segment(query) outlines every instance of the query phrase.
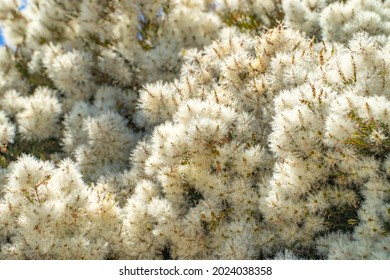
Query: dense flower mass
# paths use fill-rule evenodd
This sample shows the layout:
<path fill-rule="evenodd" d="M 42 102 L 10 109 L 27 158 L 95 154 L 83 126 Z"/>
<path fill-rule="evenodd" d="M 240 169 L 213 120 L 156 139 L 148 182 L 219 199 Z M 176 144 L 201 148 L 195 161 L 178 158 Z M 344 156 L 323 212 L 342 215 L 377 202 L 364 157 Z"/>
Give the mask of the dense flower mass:
<path fill-rule="evenodd" d="M 0 4 L 0 25 L 7 45 L 0 48 L 0 259 L 390 259 L 390 48 L 390 2 L 385 0 L 246 0 L 136 0 L 28 1 L 28 6 L 20 11 L 18 0 L 2 0 Z"/>

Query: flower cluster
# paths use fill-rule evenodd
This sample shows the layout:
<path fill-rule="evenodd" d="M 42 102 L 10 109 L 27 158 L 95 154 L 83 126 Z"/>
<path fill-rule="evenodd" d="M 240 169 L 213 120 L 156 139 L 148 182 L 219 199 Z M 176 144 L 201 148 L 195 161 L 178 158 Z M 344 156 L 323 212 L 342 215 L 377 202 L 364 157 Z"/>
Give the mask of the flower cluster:
<path fill-rule="evenodd" d="M 0 22 L 7 46 L 0 48 L 0 259 L 312 259 L 389 259 L 390 207 L 390 62 L 389 1 L 371 0 L 269 0 L 265 1 L 209 0 L 102 0 L 30 1 L 26 9 L 19 11 L 17 0 L 5 0 L 0 3 Z"/>
<path fill-rule="evenodd" d="M 327 0 L 284 0 L 282 2 L 285 15 L 285 23 L 290 27 L 305 32 L 309 37 L 314 36 L 321 38 L 325 41 L 347 43 L 354 34 L 363 30 L 380 42 L 386 44 L 389 34 L 389 19 L 390 7 L 387 1 L 375 0 L 349 0 L 345 1 Z"/>
<path fill-rule="evenodd" d="M 115 205 L 113 199 L 107 194 L 102 193 L 97 189 L 93 190 L 88 188 L 83 182 L 75 164 L 69 160 L 64 160 L 56 167 L 51 163 L 38 160 L 30 156 L 24 155 L 10 168 L 8 180 L 0 206 L 1 212 L 0 222 L 1 226 L 0 235 L 2 240 L 0 258 L 6 259 L 102 259 L 115 252 L 113 248 L 115 242 L 110 242 L 110 236 L 116 236 L 120 229 L 119 209 Z"/>

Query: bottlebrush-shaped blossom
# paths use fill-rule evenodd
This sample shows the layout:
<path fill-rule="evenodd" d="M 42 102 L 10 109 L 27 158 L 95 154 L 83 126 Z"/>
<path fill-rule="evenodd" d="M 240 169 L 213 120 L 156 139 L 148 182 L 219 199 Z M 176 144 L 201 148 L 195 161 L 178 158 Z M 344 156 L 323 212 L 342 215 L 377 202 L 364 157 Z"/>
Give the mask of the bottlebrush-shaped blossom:
<path fill-rule="evenodd" d="M 292 0 L 243 1 L 229 0 L 120 1 L 104 0 L 29 1 L 27 8 L 20 12 L 17 0 L 0 2 L 0 21 L 6 44 L 0 51 L 0 257 L 4 259 L 314 259 L 388 259 L 390 146 L 389 59 L 388 2 L 376 0 Z M 23 154 L 28 152 L 54 160 L 56 164 Z"/>
<path fill-rule="evenodd" d="M 138 137 L 132 130 L 127 127 L 125 119 L 116 113 L 108 111 L 99 116 L 93 117 L 88 117 L 83 123 L 83 129 L 87 135 L 86 143 L 84 143 L 78 146 L 75 151 L 75 157 L 81 171 L 87 178 L 96 179 L 101 175 L 109 173 L 122 171 L 127 164 L 130 153 L 135 144 Z"/>
<path fill-rule="evenodd" d="M 8 145 L 6 144 L 11 143 L 14 141 L 15 133 L 15 127 L 9 120 L 6 115 L 3 111 L 0 111 L 0 145 Z"/>
<path fill-rule="evenodd" d="M 59 118 L 62 111 L 61 105 L 58 100 L 54 91 L 45 87 L 40 87 L 35 90 L 33 95 L 25 99 L 25 103 L 23 107 L 16 115 L 16 119 L 18 126 L 18 131 L 22 136 L 24 138 L 28 140 L 41 140 L 53 137 L 58 136 Z"/>
<path fill-rule="evenodd" d="M 346 43 L 350 39 L 353 34 L 364 31 L 366 32 L 384 45 L 388 39 L 390 19 L 389 17 L 390 7 L 388 1 L 372 0 L 349 0 L 344 3 L 336 2 L 331 4 L 324 9 L 320 17 L 320 23 L 322 30 L 323 39 L 327 41 L 333 41 Z"/>
<path fill-rule="evenodd" d="M 305 32 L 307 36 L 311 37 L 314 36 L 321 36 L 321 28 L 319 22 L 319 18 L 321 15 L 323 9 L 328 5 L 335 1 L 329 0 L 291 0 L 283 0 L 282 3 L 283 10 L 285 14 L 285 24 L 292 28 Z"/>
<path fill-rule="evenodd" d="M 389 76 L 384 67 L 388 64 L 388 57 L 376 43 L 365 34 L 358 34 L 349 42 L 349 47 L 339 46 L 333 49 L 331 56 L 325 55 L 328 50 L 320 50 L 320 73 L 316 84 L 307 84 L 292 90 L 282 91 L 275 100 L 276 114 L 273 120 L 270 138 L 270 147 L 278 159 L 274 169 L 273 176 L 263 197 L 264 201 L 261 207 L 268 225 L 273 224 L 274 230 L 281 242 L 298 254 L 316 247 L 315 234 L 330 230 L 336 232 L 329 235 L 329 239 L 320 239 L 318 247 L 320 252 L 330 258 L 381 258 L 388 256 L 387 249 L 378 249 L 386 240 L 388 218 L 383 208 L 387 200 L 383 190 L 387 188 L 386 176 L 383 165 L 389 150 L 389 144 L 387 140 L 389 133 L 389 111 L 390 105 L 387 95 L 387 83 Z M 343 228 L 333 227 L 332 223 L 346 224 Z M 341 222 L 337 216 L 341 215 L 345 220 Z M 375 245 L 375 251 L 368 252 Z"/>
<path fill-rule="evenodd" d="M 132 216 L 139 212 L 139 219 L 150 222 L 141 224 L 131 223 L 132 228 L 138 228 L 135 234 L 144 236 L 145 240 L 141 242 L 135 237 L 129 237 L 135 250 L 143 250 L 148 239 L 161 249 L 168 245 L 173 258 L 234 258 L 254 258 L 263 244 L 265 248 L 272 238 L 272 233 L 262 229 L 257 210 L 258 193 L 257 180 L 265 176 L 262 172 L 270 160 L 259 145 L 252 138 L 250 128 L 253 124 L 244 113 L 235 113 L 231 108 L 211 102 L 192 99 L 182 104 L 175 115 L 172 122 L 167 122 L 156 127 L 150 140 L 148 156 L 144 161 L 144 174 L 153 181 L 154 195 L 148 199 L 150 205 L 145 209 L 145 203 L 141 203 L 134 197 L 129 199 L 127 209 Z M 149 190 L 142 187 L 146 182 L 137 184 L 136 193 Z"/>
<path fill-rule="evenodd" d="M 285 15 L 284 22 L 289 27 L 305 32 L 307 36 L 319 38 L 325 41 L 347 43 L 355 33 L 362 32 L 366 32 L 383 44 L 385 44 L 389 35 L 389 9 L 390 7 L 386 1 L 374 0 L 350 0 L 346 1 L 324 0 L 286 0 L 282 2 L 282 8 Z"/>
<path fill-rule="evenodd" d="M 1 210 L 1 245 L 0 254 L 2 259 L 88 259 L 105 258 L 109 253 L 113 254 L 114 250 L 110 250 L 110 242 L 110 235 L 119 229 L 118 211 L 113 200 L 106 194 L 102 194 L 97 190 L 90 189 L 83 182 L 75 164 L 69 160 L 64 160 L 56 167 L 51 163 L 38 160 L 30 156 L 24 155 L 11 167 L 3 197 L 0 203 Z"/>
<path fill-rule="evenodd" d="M 298 33 L 290 29 L 285 29 L 280 26 L 255 39 L 245 34 L 239 33 L 237 29 L 225 29 L 221 34 L 221 40 L 214 42 L 202 52 L 190 51 L 185 57 L 186 64 L 183 68 L 181 77 L 176 81 L 165 84 L 158 83 L 152 84 L 147 84 L 140 94 L 139 104 L 140 110 L 136 115 L 137 124 L 147 127 L 158 124 L 171 118 L 174 112 L 183 100 L 196 97 L 211 100 L 217 103 L 231 106 L 237 110 L 250 112 L 261 123 L 254 131 L 260 141 L 267 142 L 266 138 L 269 131 L 269 125 L 273 112 L 272 101 L 275 95 L 280 89 L 296 86 L 307 81 L 312 74 L 310 70 L 313 61 L 317 59 L 313 54 L 313 44 Z M 298 56 L 303 58 L 294 60 Z"/>

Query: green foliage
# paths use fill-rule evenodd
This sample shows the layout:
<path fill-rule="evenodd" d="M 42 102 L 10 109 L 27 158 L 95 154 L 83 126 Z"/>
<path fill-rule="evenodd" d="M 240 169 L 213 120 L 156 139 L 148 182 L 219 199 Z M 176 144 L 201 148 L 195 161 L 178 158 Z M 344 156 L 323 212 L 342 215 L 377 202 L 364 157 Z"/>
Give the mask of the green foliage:
<path fill-rule="evenodd" d="M 16 161 L 20 155 L 25 154 L 30 154 L 42 160 L 50 160 L 50 155 L 61 150 L 61 146 L 57 138 L 52 138 L 39 142 L 33 142 L 33 143 L 25 141 L 19 140 L 7 146 L 5 145 L 1 147 L 0 152 L 0 168 L 7 168 L 11 162 Z"/>
<path fill-rule="evenodd" d="M 234 26 L 238 27 L 241 31 L 250 30 L 248 31 L 254 30 L 258 30 L 262 26 L 262 22 L 257 18 L 255 14 L 249 14 L 238 11 L 233 11 L 235 12 L 228 12 L 223 18 L 223 22 L 227 24 L 229 26 Z"/>
<path fill-rule="evenodd" d="M 201 192 L 196 189 L 188 184 L 184 184 L 185 191 L 185 195 L 190 206 L 191 207 L 195 207 L 197 204 L 198 206 L 199 201 L 204 198 Z"/>
<path fill-rule="evenodd" d="M 366 155 L 374 155 L 379 156 L 388 154 L 390 151 L 390 139 L 389 130 L 388 126 L 383 123 L 379 122 L 372 118 L 368 120 L 362 118 L 357 115 L 353 110 L 348 113 L 348 118 L 353 121 L 356 125 L 356 132 L 349 138 L 344 142 L 348 145 L 354 148 L 359 154 Z"/>
<path fill-rule="evenodd" d="M 325 223 L 328 227 L 328 230 L 332 232 L 340 231 L 344 233 L 352 233 L 354 228 L 359 222 L 357 211 L 358 207 L 345 206 L 341 207 L 333 207 L 327 210 L 324 216 L 325 218 Z"/>
<path fill-rule="evenodd" d="M 241 32 L 248 31 L 259 31 L 267 25 L 260 19 L 258 15 L 250 12 L 236 11 L 230 11 L 225 14 L 221 16 L 222 20 L 226 25 L 230 26 L 234 26 L 238 28 Z M 277 9 L 272 15 L 266 14 L 270 21 L 269 27 L 275 27 L 279 25 L 282 21 L 284 17 L 284 13 L 281 9 Z"/>
<path fill-rule="evenodd" d="M 46 86 L 51 88 L 55 88 L 55 87 L 52 81 L 43 73 L 30 73 L 28 70 L 28 63 L 19 52 L 17 48 L 15 55 L 16 55 L 15 67 L 25 80 L 26 79 L 29 83 L 32 91 L 33 91 L 38 87 L 42 86 Z"/>
<path fill-rule="evenodd" d="M 229 220 L 229 216 L 230 214 L 234 209 L 230 207 L 228 203 L 225 201 L 223 201 L 223 209 L 219 211 L 216 213 L 213 211 L 211 211 L 211 217 L 207 218 L 205 214 L 201 214 L 201 219 L 203 228 L 206 233 L 214 232 L 220 224 L 224 222 L 225 221 Z"/>

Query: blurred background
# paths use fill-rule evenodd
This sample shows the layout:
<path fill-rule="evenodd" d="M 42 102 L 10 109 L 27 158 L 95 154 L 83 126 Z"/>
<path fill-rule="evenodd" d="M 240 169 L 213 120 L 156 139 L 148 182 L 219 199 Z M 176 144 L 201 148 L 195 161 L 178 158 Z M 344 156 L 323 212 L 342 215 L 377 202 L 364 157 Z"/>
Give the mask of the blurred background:
<path fill-rule="evenodd" d="M 19 9 L 22 10 L 26 8 L 28 0 L 21 0 L 19 1 L 20 3 Z M 0 28 L 0 46 L 3 46 L 4 44 L 4 40 L 1 30 L 1 25 Z"/>

